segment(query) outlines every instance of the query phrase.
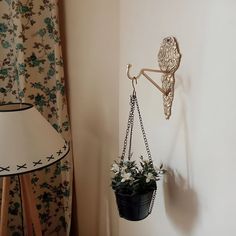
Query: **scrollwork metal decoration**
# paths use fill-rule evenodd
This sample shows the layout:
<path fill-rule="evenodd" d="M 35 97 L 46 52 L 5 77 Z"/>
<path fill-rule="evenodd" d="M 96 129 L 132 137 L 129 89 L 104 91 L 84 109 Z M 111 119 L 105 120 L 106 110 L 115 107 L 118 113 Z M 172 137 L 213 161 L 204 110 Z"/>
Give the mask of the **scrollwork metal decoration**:
<path fill-rule="evenodd" d="M 131 64 L 127 64 L 127 75 L 129 79 L 138 81 L 136 80 L 142 75 L 152 83 L 157 89 L 163 93 L 163 98 L 164 112 L 166 119 L 170 119 L 172 105 L 174 97 L 174 89 L 175 79 L 174 75 L 180 64 L 181 55 L 179 51 L 178 45 L 176 39 L 173 37 L 167 37 L 163 39 L 160 49 L 158 53 L 158 61 L 160 69 L 156 70 L 157 69 L 151 69 L 143 68 L 137 76 L 131 76 L 130 73 Z M 161 79 L 162 83 L 162 86 L 160 86 L 145 72 L 152 72 L 161 73 L 162 75 Z"/>
<path fill-rule="evenodd" d="M 168 119 L 170 118 L 171 112 L 172 104 L 174 96 L 174 89 L 175 79 L 174 74 L 178 68 L 179 67 L 181 55 L 180 55 L 177 42 L 175 38 L 173 37 L 166 37 L 168 38 L 164 38 L 159 51 L 158 56 L 158 61 L 161 71 L 165 72 L 162 76 L 162 87 L 165 92 L 166 90 L 166 94 L 163 94 L 164 112 L 167 120 Z"/>

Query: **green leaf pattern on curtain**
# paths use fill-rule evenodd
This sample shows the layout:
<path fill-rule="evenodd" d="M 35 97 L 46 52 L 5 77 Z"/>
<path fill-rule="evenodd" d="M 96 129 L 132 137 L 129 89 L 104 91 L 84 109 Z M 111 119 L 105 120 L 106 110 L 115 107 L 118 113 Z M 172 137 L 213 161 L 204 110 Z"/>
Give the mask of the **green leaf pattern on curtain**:
<path fill-rule="evenodd" d="M 0 103 L 15 102 L 28 102 L 33 104 L 52 125 L 57 131 L 61 133 L 66 140 L 70 142 L 70 130 L 65 93 L 63 66 L 58 20 L 58 2 L 54 0 L 0 0 Z M 31 179 L 33 191 L 37 202 L 37 207 L 42 225 L 43 231 L 43 235 L 69 235 L 70 225 L 72 189 L 72 158 L 70 154 L 61 161 L 49 167 L 31 174 Z M 21 202 L 19 196 L 19 185 L 17 177 L 11 177 L 11 188 L 9 194 L 10 197 L 8 231 L 10 235 L 22 235 L 21 208 Z"/>

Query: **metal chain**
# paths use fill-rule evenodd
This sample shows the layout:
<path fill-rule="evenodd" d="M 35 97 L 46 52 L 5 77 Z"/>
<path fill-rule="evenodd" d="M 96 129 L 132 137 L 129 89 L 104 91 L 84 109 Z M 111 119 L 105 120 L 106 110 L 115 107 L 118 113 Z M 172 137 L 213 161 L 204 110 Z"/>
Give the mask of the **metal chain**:
<path fill-rule="evenodd" d="M 130 125 L 130 134 L 129 147 L 128 156 L 128 160 L 132 159 L 131 158 L 132 153 L 131 155 L 132 143 L 133 132 L 134 120 L 134 115 L 135 107 L 136 93 L 134 89 L 132 97 L 133 99 L 133 114 Z"/>
<path fill-rule="evenodd" d="M 151 154 L 151 153 L 148 143 L 144 127 L 142 118 L 138 102 L 137 98 L 136 96 L 135 103 L 137 108 L 139 119 L 140 124 L 143 136 L 144 142 L 148 156 L 148 158 L 153 168 L 154 168 L 152 159 Z M 151 214 L 153 208 L 156 195 L 156 188 L 153 192 L 153 193 L 149 209 L 148 213 Z"/>
<path fill-rule="evenodd" d="M 131 155 L 132 138 L 133 132 L 134 119 L 134 115 L 135 105 L 136 105 L 138 113 L 140 125 L 143 136 L 145 147 L 148 155 L 148 159 L 153 167 L 153 163 L 150 150 L 149 147 L 146 135 L 144 128 L 140 110 L 135 90 L 134 88 L 132 96 L 130 96 L 130 110 L 129 114 L 128 121 L 124 143 L 123 149 L 121 157 L 121 161 L 123 161 L 125 156 L 127 145 L 128 136 L 130 135 L 129 146 L 128 158 L 130 161 Z M 154 190 L 153 193 L 152 198 L 149 209 L 148 213 L 150 214 L 151 213 L 153 208 L 156 195 L 156 190 Z"/>
<path fill-rule="evenodd" d="M 129 146 L 128 158 L 130 161 L 131 155 L 131 148 L 133 131 L 134 119 L 134 115 L 135 105 L 136 105 L 138 113 L 140 125 L 144 141 L 145 147 L 147 152 L 148 158 L 152 166 L 153 166 L 153 160 L 152 162 L 151 152 L 148 143 L 145 131 L 141 114 L 137 98 L 135 90 L 134 90 L 132 95 L 130 98 L 130 109 L 128 121 L 125 138 L 124 141 L 123 152 L 122 150 L 121 160 L 123 161 L 125 156 L 127 145 L 128 136 L 130 135 Z"/>
<path fill-rule="evenodd" d="M 152 165 L 153 167 L 153 163 L 151 155 L 151 151 L 150 151 L 146 135 L 144 128 L 142 119 L 140 109 L 138 103 L 137 96 L 135 100 L 136 101 L 136 105 L 138 113 L 140 123 L 141 129 L 143 136 L 145 146 L 148 156 L 148 158 L 150 162 Z"/>
<path fill-rule="evenodd" d="M 126 132 L 125 138 L 124 141 L 123 149 L 121 157 L 121 161 L 123 161 L 125 156 L 127 145 L 127 141 L 129 134 L 130 128 L 133 127 L 134 115 L 135 104 L 135 100 L 136 94 L 134 90 L 132 97 L 131 95 L 130 98 L 130 110 L 129 114 L 127 127 Z M 130 144 L 129 149 L 129 157 L 130 159 L 131 146 Z M 131 134 L 130 137 L 130 141 L 132 137 L 132 136 Z M 132 134 L 132 129 L 131 132 Z"/>
<path fill-rule="evenodd" d="M 156 190 L 154 190 L 153 193 L 152 198 L 149 209 L 148 213 L 150 214 L 151 213 L 153 208 L 156 195 Z"/>

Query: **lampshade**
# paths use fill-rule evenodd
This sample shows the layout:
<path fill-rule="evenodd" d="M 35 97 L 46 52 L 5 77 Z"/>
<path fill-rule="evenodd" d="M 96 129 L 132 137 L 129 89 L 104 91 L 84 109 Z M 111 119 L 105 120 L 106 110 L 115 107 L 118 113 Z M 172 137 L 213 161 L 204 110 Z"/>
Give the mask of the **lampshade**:
<path fill-rule="evenodd" d="M 36 109 L 33 105 L 26 103 L 12 103 L 0 105 L 0 176 L 4 176 L 23 173 L 33 171 L 50 165 L 66 156 L 69 151 L 69 145 L 61 136 Z"/>

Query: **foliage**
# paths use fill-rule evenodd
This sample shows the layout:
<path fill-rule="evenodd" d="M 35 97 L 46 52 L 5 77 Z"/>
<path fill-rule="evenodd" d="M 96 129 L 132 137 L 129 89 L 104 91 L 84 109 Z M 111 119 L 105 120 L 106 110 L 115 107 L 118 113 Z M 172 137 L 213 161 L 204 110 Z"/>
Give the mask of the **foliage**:
<path fill-rule="evenodd" d="M 156 189 L 156 181 L 159 181 L 162 174 L 164 174 L 166 171 L 161 163 L 159 168 L 154 167 L 152 160 L 144 159 L 142 155 L 139 162 L 129 160 L 127 161 L 120 160 L 113 163 L 111 170 L 113 174 L 112 181 L 112 188 L 117 192 L 128 194 L 145 193 L 150 191 Z"/>

